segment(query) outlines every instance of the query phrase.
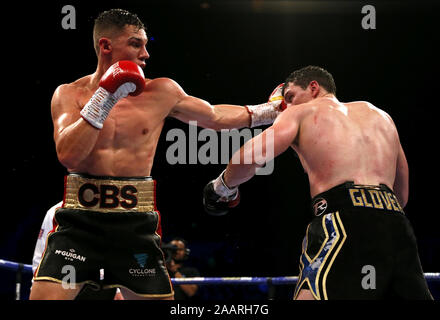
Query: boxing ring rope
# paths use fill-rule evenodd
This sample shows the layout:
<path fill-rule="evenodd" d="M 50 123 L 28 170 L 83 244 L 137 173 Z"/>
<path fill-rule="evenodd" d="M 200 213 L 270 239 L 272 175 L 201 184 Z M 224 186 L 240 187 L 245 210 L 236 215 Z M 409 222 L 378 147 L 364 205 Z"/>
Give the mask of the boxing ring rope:
<path fill-rule="evenodd" d="M 276 277 L 203 277 L 181 278 L 172 278 L 171 280 L 173 284 L 178 285 L 186 284 L 207 285 L 259 285 L 263 284 L 268 285 L 270 292 L 274 285 L 289 285 L 296 284 L 298 277 L 296 276 L 280 276 Z M 16 273 L 16 300 L 19 300 L 22 274 L 24 273 L 28 274 L 32 274 L 32 266 L 27 264 L 19 263 L 0 259 L 0 270 L 1 268 L 17 272 Z M 428 282 L 440 282 L 440 272 L 436 273 L 424 273 L 425 277 Z"/>

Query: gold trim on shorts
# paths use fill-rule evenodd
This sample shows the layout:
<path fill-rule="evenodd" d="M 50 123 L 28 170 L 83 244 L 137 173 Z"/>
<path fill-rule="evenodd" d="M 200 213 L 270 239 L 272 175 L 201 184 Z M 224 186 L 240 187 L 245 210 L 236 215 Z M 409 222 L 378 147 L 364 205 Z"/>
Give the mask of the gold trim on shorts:
<path fill-rule="evenodd" d="M 138 293 L 127 287 L 122 285 L 116 284 L 105 285 L 101 287 L 97 282 L 91 280 L 87 280 L 82 282 L 70 283 L 64 282 L 64 285 L 69 286 L 73 285 L 75 289 L 76 286 L 88 285 L 92 286 L 96 290 L 105 289 L 120 288 L 124 288 L 131 291 L 136 295 L 140 297 L 149 298 L 166 298 L 173 297 L 175 293 L 171 286 L 171 293 L 155 294 L 144 294 Z M 52 277 L 38 277 L 32 280 L 37 281 L 48 281 L 63 285 L 63 281 Z M 170 282 L 171 284 L 171 279 Z"/>
<path fill-rule="evenodd" d="M 307 285 L 304 289 L 310 290 L 313 296 L 317 300 L 328 300 L 327 289 L 327 277 L 336 258 L 345 242 L 347 235 L 338 211 L 334 213 L 330 213 L 320 217 L 323 230 L 325 234 L 325 238 L 318 252 L 311 258 L 307 251 L 307 244 L 308 242 L 310 223 L 307 229 L 302 248 L 302 254 L 300 258 L 300 273 L 294 293 L 293 300 L 297 298 L 305 283 Z"/>
<path fill-rule="evenodd" d="M 90 177 L 78 174 L 70 174 L 65 177 L 65 184 L 63 208 L 95 211 L 102 212 L 125 212 L 129 211 L 146 212 L 155 211 L 155 182 L 151 177 L 133 178 Z"/>

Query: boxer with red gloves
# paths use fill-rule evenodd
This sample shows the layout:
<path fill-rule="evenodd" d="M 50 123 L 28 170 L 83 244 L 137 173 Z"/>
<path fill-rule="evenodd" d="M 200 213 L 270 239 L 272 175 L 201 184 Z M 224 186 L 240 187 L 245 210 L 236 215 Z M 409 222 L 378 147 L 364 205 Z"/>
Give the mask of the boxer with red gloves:
<path fill-rule="evenodd" d="M 40 263 L 35 272 L 30 299 L 73 299 L 85 283 L 101 288 L 120 287 L 125 299 L 173 299 L 173 291 L 160 248 L 161 236 L 160 216 L 155 203 L 156 183 L 150 176 L 159 138 L 166 119 L 172 117 L 187 123 L 194 121 L 201 127 L 219 130 L 271 124 L 280 111 L 280 100 L 247 107 L 235 105 L 212 105 L 206 101 L 187 94 L 174 80 L 167 78 L 145 79 L 142 71 L 149 56 L 146 46 L 148 41 L 144 25 L 135 14 L 120 9 L 113 9 L 101 13 L 95 21 L 93 32 L 94 45 L 98 60 L 96 71 L 71 83 L 60 85 L 53 95 L 51 106 L 55 142 L 58 159 L 68 172 L 66 176 L 63 205 L 55 213 L 55 225 L 47 240 L 47 246 Z M 75 283 L 64 283 L 66 262 L 75 269 Z"/>

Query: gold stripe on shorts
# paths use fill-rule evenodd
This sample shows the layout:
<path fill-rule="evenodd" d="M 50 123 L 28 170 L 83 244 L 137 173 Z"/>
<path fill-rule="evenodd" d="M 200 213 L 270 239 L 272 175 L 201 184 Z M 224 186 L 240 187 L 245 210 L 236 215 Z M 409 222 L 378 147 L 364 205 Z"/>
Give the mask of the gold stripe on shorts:
<path fill-rule="evenodd" d="M 151 177 L 139 178 L 123 178 L 119 179 L 89 177 L 77 174 L 70 174 L 65 177 L 65 184 L 63 208 L 95 211 L 102 212 L 125 212 L 129 211 L 146 212 L 155 211 L 155 182 Z"/>

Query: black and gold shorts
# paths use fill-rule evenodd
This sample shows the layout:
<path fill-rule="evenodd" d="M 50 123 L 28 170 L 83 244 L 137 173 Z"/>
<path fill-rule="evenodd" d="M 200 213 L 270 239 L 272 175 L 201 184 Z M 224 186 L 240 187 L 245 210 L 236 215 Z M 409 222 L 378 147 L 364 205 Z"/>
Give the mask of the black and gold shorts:
<path fill-rule="evenodd" d="M 34 276 L 34 281 L 47 280 L 63 284 L 88 284 L 97 288 L 125 287 L 139 295 L 154 298 L 169 297 L 173 295 L 172 285 L 164 261 L 164 256 L 161 247 L 160 215 L 155 206 L 155 181 L 150 177 L 131 178 L 95 177 L 77 174 L 68 174 L 65 179 L 65 189 L 63 206 L 55 212 L 54 229 L 48 235 L 45 252 Z"/>
<path fill-rule="evenodd" d="M 314 197 L 312 201 L 312 210 L 315 217 L 309 225 L 303 243 L 302 254 L 300 258 L 300 274 L 294 295 L 296 299 L 301 289 L 309 289 L 316 300 L 336 299 L 420 299 L 432 299 L 420 263 L 415 236 L 412 228 L 392 190 L 385 185 L 374 186 L 356 185 L 351 182 L 346 182 Z"/>

